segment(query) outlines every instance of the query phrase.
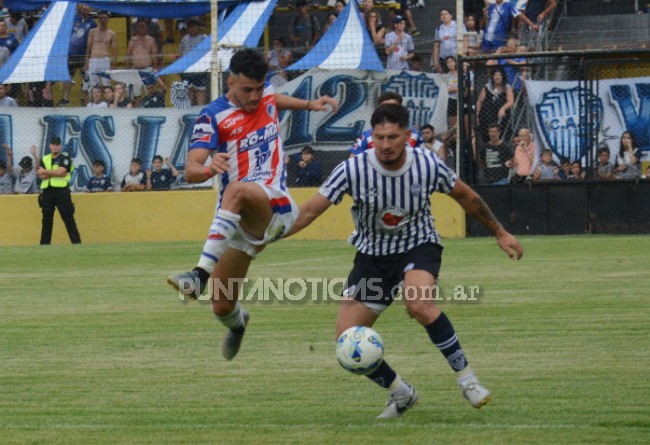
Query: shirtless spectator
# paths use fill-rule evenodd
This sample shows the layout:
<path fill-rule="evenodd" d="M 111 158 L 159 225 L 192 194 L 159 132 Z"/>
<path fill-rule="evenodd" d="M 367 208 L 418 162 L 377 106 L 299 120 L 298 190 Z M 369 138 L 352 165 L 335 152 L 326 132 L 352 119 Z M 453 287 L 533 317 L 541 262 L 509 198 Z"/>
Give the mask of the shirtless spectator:
<path fill-rule="evenodd" d="M 100 77 L 97 73 L 111 70 L 111 64 L 117 60 L 117 38 L 115 33 L 108 28 L 109 14 L 105 11 L 100 11 L 97 17 L 99 26 L 89 31 L 87 46 L 86 57 L 84 68 L 89 78 L 89 86 L 93 86 L 101 84 L 105 86 L 110 84 L 110 79 Z"/>
<path fill-rule="evenodd" d="M 148 25 L 145 20 L 139 19 L 136 25 L 136 35 L 130 39 L 127 51 L 129 65 L 132 69 L 145 72 L 153 72 L 157 60 L 158 48 L 155 39 L 148 34 Z M 142 93 L 142 83 L 130 85 L 133 96 L 133 107 L 139 107 L 140 101 L 140 97 Z"/>

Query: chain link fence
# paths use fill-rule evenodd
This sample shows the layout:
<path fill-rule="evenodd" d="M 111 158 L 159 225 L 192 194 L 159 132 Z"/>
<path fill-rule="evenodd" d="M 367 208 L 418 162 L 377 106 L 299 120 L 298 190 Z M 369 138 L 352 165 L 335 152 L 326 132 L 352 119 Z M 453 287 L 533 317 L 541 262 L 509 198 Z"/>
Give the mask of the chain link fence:
<path fill-rule="evenodd" d="M 644 176 L 650 161 L 650 119 L 647 112 L 650 106 L 650 52 L 624 53 L 584 52 L 534 54 L 516 53 L 491 57 L 460 58 L 465 70 L 459 77 L 461 92 L 459 109 L 466 110 L 461 124 L 462 172 L 471 184 L 502 184 L 513 182 L 546 180 L 619 179 L 636 179 Z M 630 141 L 629 149 L 622 141 L 628 137 Z"/>

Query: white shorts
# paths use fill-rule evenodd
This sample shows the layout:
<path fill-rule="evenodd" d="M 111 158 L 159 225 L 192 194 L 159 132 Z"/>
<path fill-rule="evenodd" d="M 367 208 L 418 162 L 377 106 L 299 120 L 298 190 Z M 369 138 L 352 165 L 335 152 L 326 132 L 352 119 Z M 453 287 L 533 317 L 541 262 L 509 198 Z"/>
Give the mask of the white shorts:
<path fill-rule="evenodd" d="M 256 256 L 256 251 L 257 247 L 274 242 L 282 238 L 294 225 L 298 217 L 298 207 L 288 192 L 270 188 L 262 184 L 257 184 L 264 190 L 268 198 L 273 211 L 273 215 L 271 221 L 266 229 L 264 239 L 259 239 L 253 238 L 239 227 L 229 245 L 231 248 L 242 251 L 254 259 Z"/>
<path fill-rule="evenodd" d="M 89 77 L 88 86 L 91 87 L 101 84 L 102 86 L 106 86 L 110 85 L 110 79 L 97 75 L 96 73 L 109 71 L 111 67 L 110 66 L 110 57 L 105 57 L 101 58 L 89 58 L 88 71 Z"/>

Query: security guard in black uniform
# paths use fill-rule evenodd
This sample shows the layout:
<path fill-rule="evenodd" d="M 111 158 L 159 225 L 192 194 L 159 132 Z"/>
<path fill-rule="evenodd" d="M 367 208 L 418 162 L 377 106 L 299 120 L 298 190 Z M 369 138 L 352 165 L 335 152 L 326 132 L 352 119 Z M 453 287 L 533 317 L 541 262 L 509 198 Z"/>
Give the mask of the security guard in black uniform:
<path fill-rule="evenodd" d="M 62 146 L 60 137 L 55 136 L 50 139 L 50 154 L 43 157 L 37 171 L 38 177 L 42 180 L 41 187 L 41 193 L 39 197 L 39 204 L 42 209 L 42 228 L 40 245 L 50 244 L 52 232 L 54 212 L 58 209 L 66 227 L 70 239 L 73 244 L 81 243 L 80 237 L 74 217 L 74 206 L 71 199 L 70 186 L 71 174 L 74 168 L 68 154 L 61 152 Z"/>

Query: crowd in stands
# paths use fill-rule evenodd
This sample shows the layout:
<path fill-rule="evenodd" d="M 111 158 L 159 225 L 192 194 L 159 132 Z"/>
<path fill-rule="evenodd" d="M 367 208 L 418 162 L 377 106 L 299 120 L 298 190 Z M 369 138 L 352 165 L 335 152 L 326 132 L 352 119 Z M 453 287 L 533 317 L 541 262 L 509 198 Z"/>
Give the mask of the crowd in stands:
<path fill-rule="evenodd" d="M 388 70 L 428 71 L 447 75 L 448 101 L 447 132 L 437 137 L 434 128 L 427 124 L 420 129 L 423 143 L 451 166 L 455 168 L 456 126 L 462 118 L 469 139 L 479 182 L 493 184 L 515 182 L 553 180 L 583 180 L 586 176 L 580 163 L 558 158 L 551 151 L 535 144 L 530 130 L 523 125 L 513 128 L 509 126 L 516 98 L 526 94 L 523 81 L 530 75 L 523 53 L 542 50 L 542 39 L 557 6 L 557 0 L 528 0 L 526 11 L 520 11 L 508 0 L 465 1 L 465 16 L 462 25 L 456 22 L 453 11 L 442 7 L 428 58 L 414 51 L 419 33 L 414 12 L 417 8 L 436 7 L 431 0 L 401 0 L 390 2 L 367 0 L 356 0 L 369 35 Z M 109 27 L 110 13 L 94 10 L 80 3 L 74 22 L 69 52 L 68 67 L 72 79 L 79 72 L 83 81 L 75 86 L 81 91 L 80 101 L 73 105 L 97 108 L 158 108 L 166 106 L 167 84 L 160 78 L 152 75 L 150 83 L 128 85 L 96 74 L 114 68 L 128 68 L 153 74 L 165 66 L 164 46 L 178 42 L 171 58 L 176 59 L 188 53 L 206 37 L 207 21 L 199 17 L 178 20 L 175 30 L 171 20 L 164 20 L 166 38 L 159 20 L 146 18 L 130 18 L 129 38 L 125 55 L 118 54 L 117 34 Z M 312 6 L 305 0 L 295 0 L 292 4 L 291 20 L 284 34 L 274 35 L 267 56 L 271 83 L 278 87 L 293 77 L 285 69 L 309 51 L 335 22 L 346 4 L 346 0 L 329 0 L 326 20 L 322 23 L 314 12 L 323 10 Z M 597 162 L 589 176 L 605 180 L 641 177 L 640 155 L 630 133 L 622 134 L 620 151 L 612 154 L 606 146 L 598 150 Z M 162 190 L 170 188 L 179 175 L 168 159 L 154 159 L 153 170 L 141 171 L 142 163 L 137 157 L 131 164 L 131 171 L 121 182 L 122 191 Z M 0 107 L 31 106 L 55 106 L 53 86 L 49 81 L 21 85 L 0 85 Z M 285 160 L 294 186 L 319 184 L 323 173 L 312 148 L 308 146 Z M 20 13 L 12 13 L 0 20 L 0 67 L 29 32 L 28 23 Z M 209 99 L 209 74 L 180 74 L 188 84 L 191 105 L 205 105 Z M 28 190 L 26 176 L 29 171 L 16 172 L 0 163 L 0 191 L 9 191 Z M 501 57 L 486 61 L 479 76 L 477 66 L 467 63 L 457 67 L 459 26 L 464 35 L 462 52 L 467 55 L 495 54 Z M 102 180 L 105 166 L 100 160 L 93 165 L 96 175 L 88 184 L 88 192 L 111 191 Z M 73 83 L 62 84 L 62 96 L 56 106 L 71 105 Z M 462 68 L 464 91 L 462 116 L 458 115 L 459 87 L 458 71 Z M 28 165 L 32 158 L 22 158 L 20 165 Z M 431 24 L 419 23 L 421 28 L 431 28 Z M 161 168 L 165 162 L 170 169 Z"/>

